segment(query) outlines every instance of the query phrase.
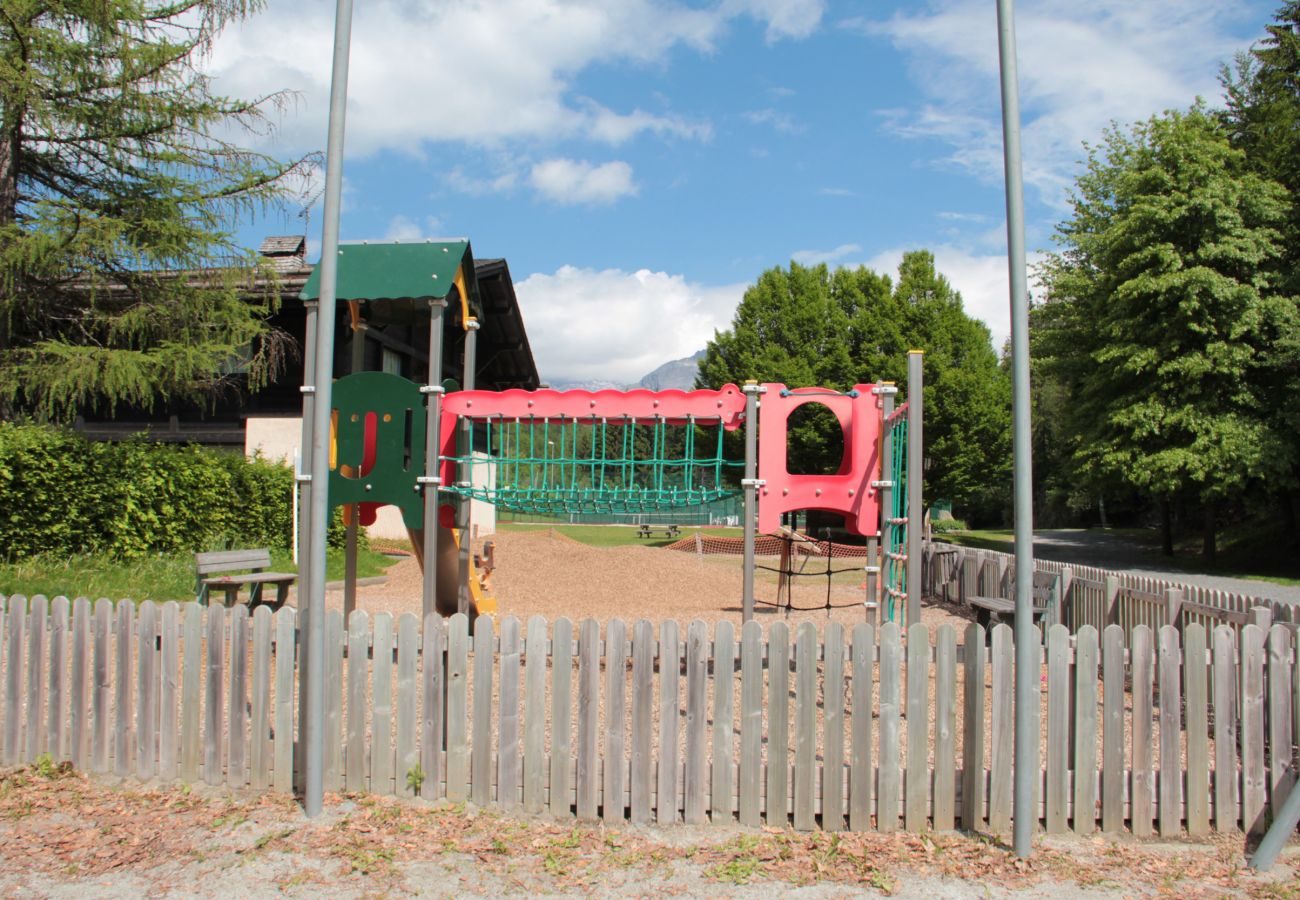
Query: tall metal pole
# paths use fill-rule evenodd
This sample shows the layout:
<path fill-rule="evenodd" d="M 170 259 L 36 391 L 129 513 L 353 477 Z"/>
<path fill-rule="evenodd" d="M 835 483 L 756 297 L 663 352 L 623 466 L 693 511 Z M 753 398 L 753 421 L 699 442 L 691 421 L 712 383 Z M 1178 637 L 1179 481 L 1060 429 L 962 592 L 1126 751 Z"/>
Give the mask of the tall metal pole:
<path fill-rule="evenodd" d="M 468 615 L 470 606 L 469 571 L 470 567 L 472 500 L 471 496 L 463 496 L 459 505 L 458 524 L 460 539 L 458 554 L 458 611 Z M 465 321 L 464 366 L 463 389 L 475 390 L 476 356 L 476 341 L 479 324 L 474 318 Z M 457 452 L 465 461 L 461 463 L 458 479 L 464 484 L 472 485 L 473 473 L 473 462 L 469 457 L 472 422 L 464 418 L 461 431 L 462 445 Z"/>
<path fill-rule="evenodd" d="M 1026 272 L 1023 193 L 1013 0 L 997 0 L 997 10 L 1003 125 L 1012 345 L 1013 407 L 1014 526 L 1016 570 L 1015 589 L 1015 714 L 1013 823 L 1013 849 L 1022 859 L 1032 854 L 1032 836 L 1037 817 L 1033 797 L 1033 785 L 1039 770 L 1036 720 L 1040 679 L 1037 636 L 1032 617 L 1033 548 L 1032 543 L 1032 479 L 1028 318 L 1028 294 Z"/>
<path fill-rule="evenodd" d="M 743 387 L 746 403 L 744 476 L 742 482 L 744 494 L 743 515 L 744 538 L 743 549 L 742 622 L 753 621 L 755 604 L 754 583 L 757 491 L 759 484 L 757 477 L 757 433 L 758 397 L 765 389 L 755 381 L 747 381 Z"/>
<path fill-rule="evenodd" d="M 304 303 L 306 314 L 304 345 L 304 359 L 303 414 L 299 465 L 295 474 L 299 491 L 299 523 L 296 535 L 297 540 L 296 553 L 299 566 L 298 595 L 298 613 L 302 622 L 299 666 L 301 677 L 305 677 L 309 666 L 310 648 L 307 639 L 308 627 L 304 618 L 312 593 L 309 560 L 310 536 L 312 451 L 315 411 L 315 397 L 312 383 L 315 378 L 316 337 L 319 326 L 319 301 L 307 299 Z M 306 788 L 307 705 L 300 702 L 298 711 L 299 727 L 299 739 L 294 746 L 295 789 L 305 796 Z"/>
<path fill-rule="evenodd" d="M 907 601 L 906 620 L 908 628 L 921 621 L 922 569 L 922 525 L 924 518 L 922 489 L 923 485 L 923 387 L 922 350 L 910 350 L 908 357 L 907 499 L 907 512 L 906 567 Z"/>
<path fill-rule="evenodd" d="M 419 478 L 424 490 L 423 575 L 422 621 L 437 612 L 436 601 L 437 582 L 438 490 L 441 482 L 439 458 L 441 435 L 442 384 L 444 312 L 448 302 L 444 299 L 431 299 L 430 303 L 429 360 L 428 382 L 422 390 L 428 395 L 426 429 L 426 448 L 425 475 Z"/>
<path fill-rule="evenodd" d="M 328 486 L 334 338 L 343 153 L 352 7 L 352 0 L 337 0 L 334 51 L 327 145 L 318 326 L 313 380 L 315 397 L 311 449 L 311 499 L 307 565 L 310 593 L 304 619 L 306 659 L 304 669 L 306 768 L 304 807 L 309 818 L 320 814 L 323 804 L 325 575 L 327 526 L 329 517 Z"/>

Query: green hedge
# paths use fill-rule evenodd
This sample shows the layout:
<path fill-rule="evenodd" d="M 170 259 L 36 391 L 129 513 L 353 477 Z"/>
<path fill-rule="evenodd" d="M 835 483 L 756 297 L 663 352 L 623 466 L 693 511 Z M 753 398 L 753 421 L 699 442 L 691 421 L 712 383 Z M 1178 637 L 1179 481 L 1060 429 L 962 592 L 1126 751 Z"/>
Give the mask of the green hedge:
<path fill-rule="evenodd" d="M 288 547 L 291 541 L 293 473 L 290 467 L 190 445 L 153 444 L 138 439 L 120 443 L 90 442 L 67 430 L 0 422 L 0 554 L 11 561 L 42 553 L 103 553 L 122 558 L 224 547 Z M 343 532 L 336 516 L 329 539 L 332 545 L 340 544 Z"/>

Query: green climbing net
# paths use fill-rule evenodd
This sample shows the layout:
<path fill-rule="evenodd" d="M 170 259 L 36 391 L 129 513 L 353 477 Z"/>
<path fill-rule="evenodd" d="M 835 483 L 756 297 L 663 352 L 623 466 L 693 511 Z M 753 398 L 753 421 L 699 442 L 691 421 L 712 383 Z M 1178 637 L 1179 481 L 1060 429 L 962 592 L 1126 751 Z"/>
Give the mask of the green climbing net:
<path fill-rule="evenodd" d="M 902 407 L 886 425 L 892 438 L 890 468 L 886 478 L 893 483 L 888 508 L 883 511 L 883 533 L 885 610 L 889 621 L 895 621 L 897 610 L 905 607 L 904 601 L 908 587 L 906 583 L 906 551 L 908 520 L 907 495 L 907 428 L 906 407 Z"/>
<path fill-rule="evenodd" d="M 740 493 L 738 478 L 744 463 L 729 461 L 723 455 L 723 427 L 687 420 L 684 424 L 616 418 L 597 420 L 488 417 L 463 420 L 458 455 L 444 458 L 457 464 L 457 480 L 441 489 L 462 496 L 481 500 L 511 511 L 546 514 L 595 514 L 647 512 L 703 504 Z"/>

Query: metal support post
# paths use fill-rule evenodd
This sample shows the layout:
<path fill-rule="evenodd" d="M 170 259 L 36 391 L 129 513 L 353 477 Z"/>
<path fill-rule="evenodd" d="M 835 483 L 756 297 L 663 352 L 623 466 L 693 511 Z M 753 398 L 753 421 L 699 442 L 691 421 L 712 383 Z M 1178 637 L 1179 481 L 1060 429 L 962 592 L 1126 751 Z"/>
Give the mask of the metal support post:
<path fill-rule="evenodd" d="M 1024 208 L 1020 140 L 1020 122 L 1013 0 L 997 0 L 997 10 L 1003 125 L 1011 318 L 1013 393 L 1014 524 L 1016 568 L 1015 639 L 1016 646 L 1013 823 L 1013 849 L 1022 859 L 1032 854 L 1032 834 L 1037 817 L 1032 791 L 1039 772 L 1039 749 L 1037 729 L 1039 673 L 1038 648 L 1032 616 L 1033 551 L 1032 540 L 1032 489 L 1028 323 L 1028 299 L 1024 231 Z"/>
<path fill-rule="evenodd" d="M 896 562 L 889 557 L 892 550 L 889 538 L 891 526 L 887 521 L 893 514 L 893 492 L 896 488 L 892 481 L 888 467 L 893 463 L 893 435 L 888 423 L 882 429 L 880 515 L 879 537 L 880 541 L 881 583 L 880 610 L 877 620 L 883 624 L 886 620 L 893 621 L 893 598 L 890 592 L 889 576 Z M 885 382 L 878 389 L 882 405 L 881 422 L 886 424 L 894 411 L 896 389 L 892 383 Z"/>
<path fill-rule="evenodd" d="M 923 351 L 911 350 L 908 356 L 908 432 L 907 459 L 907 511 L 906 568 L 907 604 L 906 622 L 908 627 L 921 621 L 922 578 L 923 498 L 923 457 L 922 446 L 923 380 Z"/>
<path fill-rule="evenodd" d="M 358 539 L 361 504 L 350 504 L 350 520 L 346 527 L 344 592 L 343 606 L 345 622 L 349 620 L 356 607 Z M 353 335 L 350 364 L 350 372 L 354 374 L 360 372 L 364 367 L 364 344 L 367 327 L 363 321 L 356 321 L 353 325 Z"/>
<path fill-rule="evenodd" d="M 324 202 L 319 311 L 314 372 L 316 400 L 311 443 L 311 475 L 312 483 L 307 564 L 310 592 L 303 617 L 305 661 L 302 678 L 306 728 L 304 809 L 309 818 L 321 814 L 323 803 L 325 582 L 326 537 L 329 515 L 328 493 L 330 420 L 332 381 L 343 154 L 352 7 L 352 0 L 337 0 L 327 151 L 326 180 Z"/>
<path fill-rule="evenodd" d="M 458 611 L 468 615 L 470 608 L 469 574 L 471 553 L 471 515 L 472 497 L 461 496 L 458 514 L 458 527 L 460 537 L 458 555 Z M 475 387 L 476 355 L 476 340 L 479 323 L 472 317 L 465 322 L 464 366 L 463 389 L 472 391 Z M 469 457 L 472 423 L 468 418 L 462 421 L 461 444 L 457 451 L 464 461 L 460 465 L 458 478 L 462 483 L 473 481 L 473 464 Z"/>
<path fill-rule="evenodd" d="M 422 620 L 436 613 L 437 574 L 438 500 L 441 467 L 439 458 L 441 434 L 442 387 L 444 312 L 448 302 L 444 299 L 430 299 L 429 366 L 427 383 L 423 391 L 427 394 L 426 443 L 423 489 L 424 525 L 422 544 L 423 567 Z"/>
<path fill-rule="evenodd" d="M 311 477 L 315 406 L 315 387 L 310 383 L 314 378 L 317 331 L 319 327 L 319 304 L 315 299 L 304 302 L 306 313 L 304 344 L 304 384 L 302 388 L 303 414 L 298 468 L 295 472 L 295 488 L 298 492 L 300 521 L 297 531 L 297 560 L 299 567 L 297 591 L 299 616 L 303 617 L 307 609 L 308 600 L 312 595 L 311 575 L 308 556 L 311 539 L 311 518 L 312 492 Z M 300 702 L 298 710 L 299 739 L 295 744 L 294 765 L 296 775 L 293 789 L 306 796 L 306 764 L 307 704 Z M 300 672 L 306 673 L 308 666 L 309 649 L 305 617 L 301 618 L 299 658 Z"/>
<path fill-rule="evenodd" d="M 1272 867 L 1279 853 L 1288 841 L 1300 822 L 1300 784 L 1293 786 L 1258 846 L 1248 865 L 1257 871 L 1266 872 Z"/>
<path fill-rule="evenodd" d="M 746 381 L 742 389 L 746 398 L 745 425 L 745 461 L 743 486 L 744 492 L 743 518 L 744 534 L 742 621 L 747 623 L 753 619 L 755 602 L 754 587 L 755 552 L 758 478 L 756 472 L 758 413 L 758 396 L 766 390 L 755 381 Z"/>

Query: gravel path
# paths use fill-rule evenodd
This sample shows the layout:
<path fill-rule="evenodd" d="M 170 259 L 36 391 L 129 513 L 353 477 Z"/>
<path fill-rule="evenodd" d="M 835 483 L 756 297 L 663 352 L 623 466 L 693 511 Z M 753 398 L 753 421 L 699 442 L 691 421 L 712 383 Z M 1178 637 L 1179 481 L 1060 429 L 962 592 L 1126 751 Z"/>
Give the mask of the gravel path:
<path fill-rule="evenodd" d="M 1034 554 L 1044 559 L 1103 568 L 1174 581 L 1295 604 L 1300 603 L 1300 586 L 1284 585 L 1266 581 L 1196 573 L 1153 566 L 1151 553 L 1116 535 L 1097 529 L 1079 530 L 1037 530 L 1034 535 Z"/>

